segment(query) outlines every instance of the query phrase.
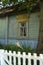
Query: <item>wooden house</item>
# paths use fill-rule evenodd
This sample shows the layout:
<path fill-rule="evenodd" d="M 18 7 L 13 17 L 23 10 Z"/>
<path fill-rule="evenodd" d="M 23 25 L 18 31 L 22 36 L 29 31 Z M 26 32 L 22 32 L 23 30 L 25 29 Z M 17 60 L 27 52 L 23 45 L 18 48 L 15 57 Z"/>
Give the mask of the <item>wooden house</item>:
<path fill-rule="evenodd" d="M 40 25 L 40 19 L 41 17 L 40 16 L 43 16 L 42 12 L 43 13 L 42 9 L 43 11 L 43 6 L 39 7 L 39 5 L 32 8 L 34 9 L 32 10 L 30 14 L 27 8 L 21 10 L 17 8 L 19 7 L 17 6 L 18 5 L 14 6 L 6 8 L 0 10 L 0 42 L 3 44 L 12 44 L 10 43 L 14 44 L 19 41 L 20 43 L 24 45 L 24 44 L 28 46 L 28 45 L 32 47 L 34 49 L 38 48 L 37 47 L 38 42 L 40 35 L 39 37 Z M 40 11 L 40 9 L 41 9 L 41 10 Z M 41 12 L 41 15 L 40 14 Z"/>

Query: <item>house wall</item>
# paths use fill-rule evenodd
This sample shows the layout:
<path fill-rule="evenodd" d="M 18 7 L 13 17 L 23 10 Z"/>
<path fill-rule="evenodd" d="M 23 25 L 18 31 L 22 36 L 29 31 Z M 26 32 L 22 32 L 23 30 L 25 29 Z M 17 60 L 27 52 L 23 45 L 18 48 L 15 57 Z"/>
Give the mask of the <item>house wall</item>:
<path fill-rule="evenodd" d="M 19 32 L 18 29 L 19 31 L 18 27 L 18 23 L 16 19 L 16 16 L 10 16 L 9 19 L 9 38 L 17 38 L 19 34 Z"/>
<path fill-rule="evenodd" d="M 35 14 L 31 14 L 29 20 L 29 29 L 28 27 L 29 31 L 29 39 L 38 40 L 39 32 L 40 19 L 39 18 L 37 13 L 33 13 Z"/>
<path fill-rule="evenodd" d="M 37 47 L 37 43 L 38 43 L 38 36 L 39 36 L 39 24 L 40 24 L 40 22 L 38 17 L 36 13 L 30 15 L 29 19 L 28 19 L 28 22 L 26 22 L 26 27 L 27 27 L 27 36 L 25 40 L 24 39 L 21 39 L 20 34 L 19 34 L 19 24 L 17 20 L 16 16 L 13 15 L 13 16 L 9 16 L 9 17 L 6 16 L 6 17 L 3 18 L 0 18 L 0 38 L 5 38 L 3 41 L 3 42 L 2 42 L 2 39 L 0 39 L 0 42 L 2 42 L 2 43 L 6 43 L 7 41 L 8 43 L 16 43 L 17 41 L 22 42 L 23 44 L 30 45 L 32 48 L 36 48 Z M 9 40 L 6 39 L 6 38 L 9 38 Z M 8 27 L 9 27 L 9 30 Z M 9 33 L 7 34 L 7 33 Z M 7 36 L 8 35 L 8 37 Z M 18 39 L 19 39 L 19 40 Z M 20 40 L 21 39 L 21 40 Z"/>
<path fill-rule="evenodd" d="M 4 18 L 0 18 L 0 38 L 6 38 L 7 26 L 7 24 L 6 17 L 2 17 Z"/>

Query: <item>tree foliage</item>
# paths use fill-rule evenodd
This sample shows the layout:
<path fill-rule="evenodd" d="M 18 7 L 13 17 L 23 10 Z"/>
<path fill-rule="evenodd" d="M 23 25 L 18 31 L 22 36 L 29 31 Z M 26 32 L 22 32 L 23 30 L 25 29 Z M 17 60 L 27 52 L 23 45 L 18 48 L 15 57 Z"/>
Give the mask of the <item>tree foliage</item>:
<path fill-rule="evenodd" d="M 10 4 L 11 4 L 13 1 L 14 5 L 18 3 L 19 9 L 23 9 L 28 8 L 30 10 L 32 10 L 32 7 L 35 6 L 36 6 L 37 2 L 38 4 L 40 0 L 19 0 L 19 3 L 18 0 L 0 0 L 3 4 L 3 5 Z M 23 1 L 24 1 L 24 2 L 23 3 Z"/>
<path fill-rule="evenodd" d="M 0 0 L 1 1 L 7 3 L 9 3 L 14 2 L 14 3 L 18 2 L 19 1 L 18 0 Z M 35 3 L 41 0 L 19 0 L 20 1 L 31 2 L 31 3 Z"/>

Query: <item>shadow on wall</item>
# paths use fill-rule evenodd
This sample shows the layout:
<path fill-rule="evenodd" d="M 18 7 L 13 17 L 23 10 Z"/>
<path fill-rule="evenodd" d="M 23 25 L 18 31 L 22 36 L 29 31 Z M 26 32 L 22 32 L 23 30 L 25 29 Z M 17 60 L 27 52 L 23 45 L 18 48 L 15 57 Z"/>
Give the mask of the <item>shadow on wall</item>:
<path fill-rule="evenodd" d="M 11 40 L 9 39 L 7 44 L 17 44 L 15 43 L 20 42 L 22 45 L 29 46 L 33 49 L 36 49 L 37 47 L 38 41 L 36 40 Z M 6 44 L 7 40 L 5 39 L 0 39 L 0 41 L 2 44 Z"/>

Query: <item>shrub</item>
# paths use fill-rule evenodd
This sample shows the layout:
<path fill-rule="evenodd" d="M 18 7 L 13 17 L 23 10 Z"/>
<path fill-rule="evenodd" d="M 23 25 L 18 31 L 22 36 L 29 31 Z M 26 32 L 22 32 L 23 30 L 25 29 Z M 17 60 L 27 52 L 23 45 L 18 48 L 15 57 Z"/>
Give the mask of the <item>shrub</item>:
<path fill-rule="evenodd" d="M 0 49 L 3 49 L 3 46 L 0 42 Z"/>
<path fill-rule="evenodd" d="M 4 49 L 9 51 L 9 50 L 18 52 L 19 50 L 22 54 L 22 52 L 26 52 L 26 53 L 30 52 L 33 53 L 34 51 L 31 47 L 23 45 L 20 47 L 16 46 L 18 45 L 12 44 L 9 44 L 5 45 Z"/>

